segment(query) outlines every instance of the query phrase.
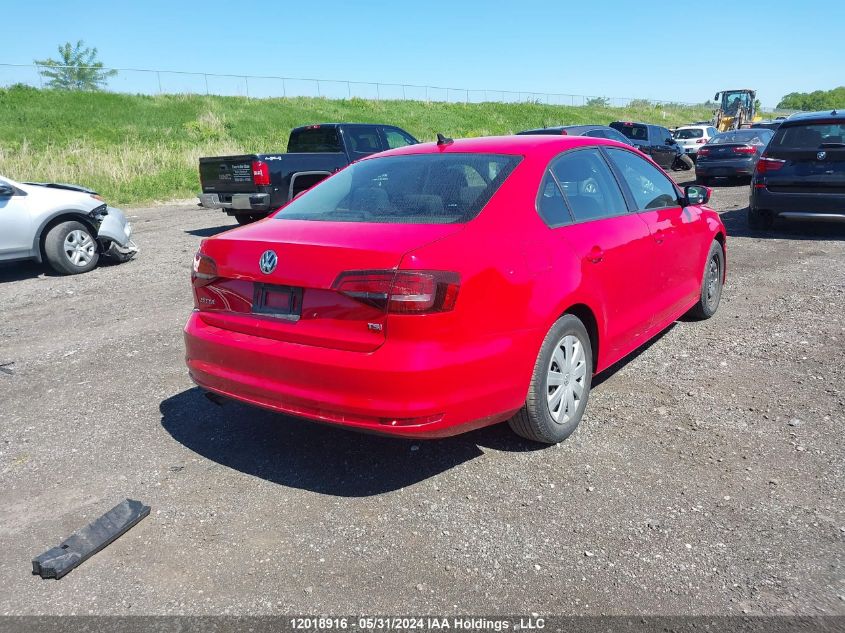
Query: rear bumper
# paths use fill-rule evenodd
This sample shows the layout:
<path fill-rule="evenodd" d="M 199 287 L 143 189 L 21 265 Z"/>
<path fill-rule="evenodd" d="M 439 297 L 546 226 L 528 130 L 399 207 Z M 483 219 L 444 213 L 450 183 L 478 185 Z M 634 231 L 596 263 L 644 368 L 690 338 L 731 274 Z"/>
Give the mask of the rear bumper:
<path fill-rule="evenodd" d="M 204 322 L 199 312 L 193 312 L 185 328 L 186 361 L 192 380 L 202 388 L 242 402 L 299 417 L 375 433 L 418 438 L 446 437 L 505 420 L 512 416 L 525 400 L 531 368 L 521 360 L 529 346 L 527 334 L 506 337 L 476 345 L 469 343 L 459 349 L 447 349 L 435 344 L 387 342 L 374 352 L 361 353 L 282 342 L 221 329 Z"/>
<path fill-rule="evenodd" d="M 271 209 L 270 195 L 266 193 L 237 193 L 231 194 L 203 193 L 198 196 L 201 206 L 212 209 L 223 209 L 234 213 L 241 212 L 265 212 Z"/>
<path fill-rule="evenodd" d="M 793 193 L 773 192 L 764 187 L 760 187 L 755 184 L 752 188 L 750 203 L 752 209 L 769 213 L 774 217 L 781 217 L 785 219 L 795 219 L 845 222 L 845 194 Z"/>
<path fill-rule="evenodd" d="M 700 158 L 696 164 L 696 174 L 700 177 L 718 177 L 753 176 L 756 165 L 756 160 L 740 160 L 710 161 L 702 162 Z"/>

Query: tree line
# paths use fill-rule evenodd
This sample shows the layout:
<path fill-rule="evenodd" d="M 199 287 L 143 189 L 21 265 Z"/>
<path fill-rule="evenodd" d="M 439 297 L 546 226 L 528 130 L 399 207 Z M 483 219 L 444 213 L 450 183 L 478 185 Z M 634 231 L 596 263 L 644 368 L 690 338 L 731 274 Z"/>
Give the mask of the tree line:
<path fill-rule="evenodd" d="M 830 90 L 818 90 L 807 93 L 793 92 L 784 96 L 777 106 L 779 108 L 796 110 L 813 111 L 832 109 L 838 108 L 845 109 L 845 86 L 841 86 Z"/>

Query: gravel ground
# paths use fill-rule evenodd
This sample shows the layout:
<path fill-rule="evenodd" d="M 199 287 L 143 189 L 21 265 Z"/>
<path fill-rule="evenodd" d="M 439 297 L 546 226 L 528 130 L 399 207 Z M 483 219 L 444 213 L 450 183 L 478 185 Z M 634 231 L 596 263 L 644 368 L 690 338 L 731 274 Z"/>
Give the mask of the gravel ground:
<path fill-rule="evenodd" d="M 34 264 L 0 267 L 0 364 L 14 362 L 14 375 L 0 373 L 0 583 L 0 614 L 416 613 L 703 614 L 845 614 L 845 452 L 841 432 L 845 416 L 845 227 L 799 226 L 752 238 L 744 227 L 747 186 L 717 187 L 712 201 L 729 226 L 729 281 L 717 316 L 706 322 L 679 322 L 650 346 L 598 381 L 579 432 L 557 448 L 537 448 L 514 437 L 505 424 L 444 441 L 411 442 L 354 434 L 235 405 L 220 408 L 205 400 L 185 375 L 181 329 L 191 308 L 189 265 L 200 239 L 233 225 L 229 218 L 188 205 L 130 210 L 142 251 L 136 261 L 74 277 L 53 277 Z M 152 505 L 151 517 L 60 581 L 44 581 L 30 574 L 30 559 L 127 496 Z"/>

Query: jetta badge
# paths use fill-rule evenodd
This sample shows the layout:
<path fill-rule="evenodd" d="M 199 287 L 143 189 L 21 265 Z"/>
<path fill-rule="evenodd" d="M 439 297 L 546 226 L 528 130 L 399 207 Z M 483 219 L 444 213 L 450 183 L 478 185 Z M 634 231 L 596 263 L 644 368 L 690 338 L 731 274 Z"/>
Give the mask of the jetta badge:
<path fill-rule="evenodd" d="M 266 250 L 261 256 L 259 262 L 259 266 L 262 273 L 269 274 L 275 270 L 278 260 L 276 253 L 271 250 Z"/>
<path fill-rule="evenodd" d="M 825 160 L 827 155 L 826 152 L 827 151 L 819 151 L 817 154 L 817 159 L 820 160 Z"/>

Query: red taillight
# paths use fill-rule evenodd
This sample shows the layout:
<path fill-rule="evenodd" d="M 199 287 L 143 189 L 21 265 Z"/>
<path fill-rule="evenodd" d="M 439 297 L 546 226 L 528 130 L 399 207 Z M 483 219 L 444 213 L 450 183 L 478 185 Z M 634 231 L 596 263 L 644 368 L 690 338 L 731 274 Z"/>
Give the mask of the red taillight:
<path fill-rule="evenodd" d="M 757 153 L 754 147 L 744 146 L 740 147 L 733 147 L 733 153 L 737 154 L 746 155 L 752 155 Z"/>
<path fill-rule="evenodd" d="M 705 147 L 698 150 L 698 156 L 705 156 L 709 155 L 711 151 L 710 148 Z"/>
<path fill-rule="evenodd" d="M 695 141 L 696 144 L 703 144 L 707 141 L 705 139 L 701 138 Z"/>
<path fill-rule="evenodd" d="M 253 183 L 257 186 L 266 186 L 270 185 L 270 174 L 268 165 L 263 161 L 252 161 L 252 167 Z"/>
<path fill-rule="evenodd" d="M 756 174 L 763 174 L 780 170 L 784 165 L 786 161 L 785 160 L 763 157 L 757 162 L 756 169 Z"/>
<path fill-rule="evenodd" d="M 191 278 L 194 287 L 201 287 L 210 284 L 213 280 L 217 278 L 217 269 L 216 262 L 210 257 L 199 252 L 195 254 Z"/>
<path fill-rule="evenodd" d="M 568 135 L 568 131 L 564 129 L 560 131 L 561 135 Z"/>
<path fill-rule="evenodd" d="M 351 271 L 340 274 L 332 287 L 341 293 L 394 314 L 417 314 L 449 311 L 454 308 L 460 285 L 460 277 L 456 273 L 437 271 Z"/>

